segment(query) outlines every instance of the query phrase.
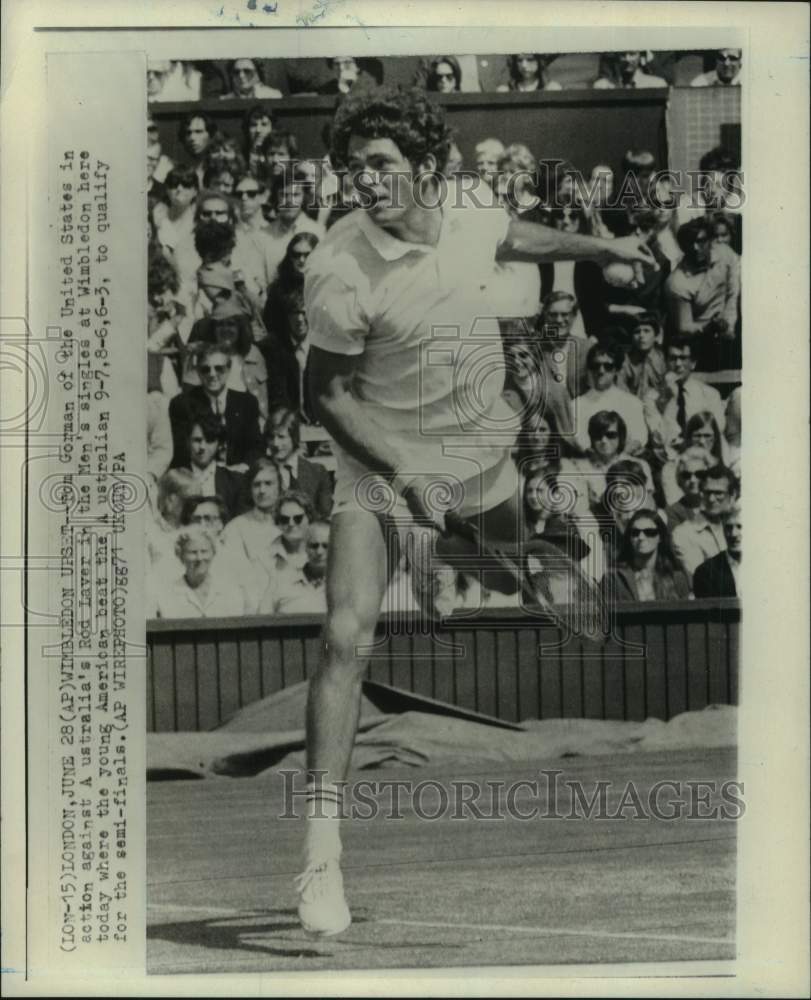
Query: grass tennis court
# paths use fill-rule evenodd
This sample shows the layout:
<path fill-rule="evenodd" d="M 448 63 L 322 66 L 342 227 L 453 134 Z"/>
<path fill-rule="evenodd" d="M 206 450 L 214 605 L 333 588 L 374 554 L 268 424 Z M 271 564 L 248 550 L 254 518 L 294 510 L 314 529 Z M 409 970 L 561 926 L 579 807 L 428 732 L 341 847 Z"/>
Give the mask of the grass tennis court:
<path fill-rule="evenodd" d="M 274 772 L 264 777 L 153 782 L 148 787 L 148 969 L 157 974 L 530 964 L 656 962 L 734 959 L 736 840 L 735 821 L 715 819 L 565 819 L 422 820 L 406 806 L 403 820 L 378 819 L 344 825 L 343 871 L 354 924 L 335 939 L 312 940 L 298 927 L 293 879 L 299 870 L 301 821 L 282 820 L 282 781 Z M 509 765 L 451 772 L 447 766 L 362 771 L 350 777 L 515 781 L 536 776 L 541 767 L 562 769 L 561 781 L 634 783 L 642 796 L 659 780 L 724 782 L 736 778 L 734 749 L 641 753 L 548 760 L 534 769 Z"/>

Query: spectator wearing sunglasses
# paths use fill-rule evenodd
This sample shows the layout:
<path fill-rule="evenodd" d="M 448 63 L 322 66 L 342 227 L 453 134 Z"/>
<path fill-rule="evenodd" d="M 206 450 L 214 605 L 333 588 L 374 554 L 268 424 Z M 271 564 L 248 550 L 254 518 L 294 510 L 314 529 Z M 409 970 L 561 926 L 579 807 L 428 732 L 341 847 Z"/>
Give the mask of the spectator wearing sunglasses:
<path fill-rule="evenodd" d="M 642 451 L 647 444 L 648 432 L 642 403 L 639 399 L 617 384 L 618 374 L 624 360 L 622 349 L 617 344 L 609 343 L 593 345 L 586 356 L 586 365 L 590 388 L 574 400 L 573 415 L 577 445 L 582 453 L 588 452 L 591 444 L 589 436 L 589 422 L 592 416 L 601 411 L 614 411 L 622 417 L 627 429 L 626 451 L 633 456 Z"/>
<path fill-rule="evenodd" d="M 305 196 L 304 185 L 291 174 L 286 174 L 277 189 L 276 200 L 276 218 L 269 224 L 268 233 L 272 245 L 271 252 L 271 281 L 275 278 L 277 270 L 285 255 L 288 246 L 292 238 L 304 232 L 314 234 L 320 241 L 325 235 L 325 227 L 311 218 L 303 211 Z"/>
<path fill-rule="evenodd" d="M 627 426 L 621 415 L 615 411 L 598 411 L 589 419 L 588 430 L 590 447 L 584 456 L 572 459 L 563 459 L 561 463 L 560 479 L 566 482 L 577 496 L 575 513 L 587 513 L 605 494 L 607 470 L 614 463 L 631 457 L 626 453 L 627 437 Z M 635 462 L 642 468 L 649 489 L 653 490 L 653 482 L 650 468 L 644 460 L 636 457 Z"/>
<path fill-rule="evenodd" d="M 313 520 L 313 510 L 310 498 L 298 490 L 287 490 L 280 496 L 274 509 L 274 518 L 280 534 L 271 546 L 271 555 L 274 575 L 287 571 L 301 571 L 307 559 L 307 551 L 304 543 L 308 528 Z"/>
<path fill-rule="evenodd" d="M 680 455 L 675 464 L 675 476 L 676 486 L 680 493 L 677 499 L 665 507 L 665 518 L 671 532 L 682 523 L 700 516 L 701 512 L 701 489 L 707 470 L 716 464 L 709 452 L 702 447 L 690 446 Z"/>
<path fill-rule="evenodd" d="M 640 509 L 632 515 L 626 527 L 615 566 L 607 572 L 602 581 L 603 597 L 607 604 L 629 601 L 684 600 L 690 596 L 690 585 L 686 575 L 677 565 L 669 542 L 667 528 L 658 513 L 651 509 Z"/>
<path fill-rule="evenodd" d="M 461 88 L 462 71 L 458 60 L 453 56 L 438 56 L 431 60 L 428 65 L 426 84 L 426 88 L 429 92 L 444 93 L 460 92 Z"/>
<path fill-rule="evenodd" d="M 693 575 L 702 562 L 726 550 L 726 541 L 722 526 L 722 519 L 734 498 L 737 485 L 730 469 L 717 465 L 706 471 L 701 488 L 701 506 L 699 516 L 680 524 L 673 532 L 672 540 L 674 552 L 679 563 L 692 581 Z"/>
<path fill-rule="evenodd" d="M 280 91 L 265 84 L 263 80 L 261 65 L 249 58 L 240 58 L 229 63 L 227 73 L 231 87 L 230 91 L 221 95 L 221 99 L 240 99 L 244 100 L 253 99 L 280 99 L 283 95 Z"/>
<path fill-rule="evenodd" d="M 697 449 L 701 451 L 707 456 L 710 466 L 721 465 L 726 466 L 724 443 L 716 418 L 710 411 L 703 411 L 693 415 L 687 422 L 683 439 L 679 444 L 680 451 L 662 467 L 660 474 L 661 486 L 666 505 L 672 503 L 678 498 L 679 492 L 676 476 L 678 458 L 682 448 Z"/>
<path fill-rule="evenodd" d="M 316 520 L 308 526 L 304 534 L 304 544 L 305 560 L 300 569 L 290 569 L 282 572 L 269 586 L 260 602 L 259 613 L 288 614 L 308 613 L 313 614 L 324 614 L 326 610 L 326 572 L 330 533 L 329 523 L 324 520 Z"/>
<path fill-rule="evenodd" d="M 197 360 L 197 370 L 201 384 L 189 389 L 172 399 L 169 409 L 174 444 L 173 467 L 189 467 L 190 459 L 188 442 L 192 423 L 198 419 L 200 413 L 214 413 L 225 430 L 225 464 L 235 471 L 244 472 L 248 465 L 262 454 L 262 441 L 259 423 L 259 404 L 251 393 L 229 389 L 227 385 L 232 365 L 232 354 L 213 343 L 203 346 Z"/>
<path fill-rule="evenodd" d="M 197 174 L 193 169 L 185 167 L 175 167 L 168 172 L 164 184 L 168 205 L 158 202 L 153 210 L 153 220 L 156 226 L 158 243 L 168 252 L 175 252 L 180 245 L 190 241 L 196 219 L 196 200 L 200 189 Z"/>
<path fill-rule="evenodd" d="M 741 84 L 742 49 L 726 48 L 717 51 L 715 69 L 698 75 L 690 83 L 690 87 L 731 86 L 737 86 Z"/>

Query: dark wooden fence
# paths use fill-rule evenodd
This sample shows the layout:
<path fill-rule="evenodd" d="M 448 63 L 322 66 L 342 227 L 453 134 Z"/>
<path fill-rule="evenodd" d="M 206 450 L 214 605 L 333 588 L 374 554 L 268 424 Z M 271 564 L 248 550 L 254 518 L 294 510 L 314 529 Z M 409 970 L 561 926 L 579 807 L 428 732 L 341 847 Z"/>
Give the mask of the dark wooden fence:
<path fill-rule="evenodd" d="M 603 645 L 566 635 L 558 628 L 537 623 L 515 611 L 489 611 L 472 621 L 451 620 L 432 635 L 415 632 L 414 621 L 383 617 L 368 673 L 371 679 L 510 721 L 532 718 L 664 719 L 714 703 L 737 704 L 738 686 L 740 605 L 736 600 L 627 604 L 616 609 L 615 636 Z M 147 718 L 149 731 L 207 730 L 216 726 L 240 707 L 310 677 L 318 665 L 321 619 L 314 616 L 232 618 L 148 622 Z"/>

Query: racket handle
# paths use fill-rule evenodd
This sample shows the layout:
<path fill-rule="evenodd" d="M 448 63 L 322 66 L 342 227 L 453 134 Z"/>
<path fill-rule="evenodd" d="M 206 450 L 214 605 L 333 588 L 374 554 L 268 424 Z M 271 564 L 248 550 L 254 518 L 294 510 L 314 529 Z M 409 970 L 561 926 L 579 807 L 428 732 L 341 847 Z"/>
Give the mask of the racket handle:
<path fill-rule="evenodd" d="M 453 511 L 447 511 L 444 516 L 446 534 L 452 534 L 474 544 L 478 543 L 478 533 L 476 527 L 468 521 L 465 520 Z"/>

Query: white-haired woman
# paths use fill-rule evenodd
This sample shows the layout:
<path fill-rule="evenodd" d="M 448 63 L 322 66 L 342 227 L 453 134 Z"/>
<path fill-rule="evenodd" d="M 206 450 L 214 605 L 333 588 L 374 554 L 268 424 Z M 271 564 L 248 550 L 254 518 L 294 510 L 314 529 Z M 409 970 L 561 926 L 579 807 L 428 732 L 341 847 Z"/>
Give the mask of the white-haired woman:
<path fill-rule="evenodd" d="M 208 528 L 197 525 L 189 525 L 179 531 L 176 541 L 175 552 L 184 568 L 184 573 L 162 588 L 157 597 L 157 616 L 163 618 L 228 617 L 245 615 L 254 611 L 241 585 L 230 577 L 226 578 L 211 567 L 219 544 L 215 536 Z"/>

